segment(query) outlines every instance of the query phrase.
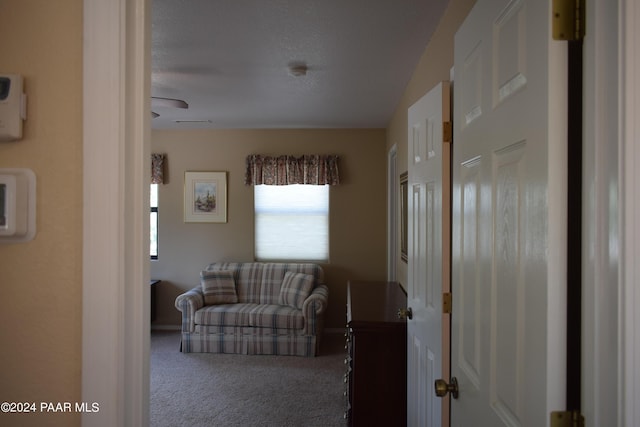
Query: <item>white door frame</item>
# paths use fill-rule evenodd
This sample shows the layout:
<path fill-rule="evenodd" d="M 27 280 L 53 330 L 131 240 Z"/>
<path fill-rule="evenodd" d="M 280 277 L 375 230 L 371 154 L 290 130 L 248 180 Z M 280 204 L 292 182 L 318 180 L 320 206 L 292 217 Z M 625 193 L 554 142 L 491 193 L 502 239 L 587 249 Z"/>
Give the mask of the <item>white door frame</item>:
<path fill-rule="evenodd" d="M 640 399 L 640 364 L 636 361 L 640 351 L 640 315 L 635 308 L 640 304 L 640 291 L 636 288 L 640 277 L 640 265 L 635 261 L 640 255 L 640 174 L 634 170 L 640 162 L 640 151 L 636 143 L 640 138 L 640 127 L 637 119 L 640 114 L 640 85 L 636 82 L 640 71 L 640 31 L 636 28 L 640 18 L 640 9 L 633 0 L 601 1 L 587 2 L 587 34 L 585 40 L 585 96 L 584 185 L 585 215 L 583 245 L 583 375 L 582 406 L 588 425 L 608 424 L 621 426 L 640 425 L 640 407 L 636 404 Z"/>
<path fill-rule="evenodd" d="M 622 130 L 621 134 L 620 165 L 619 175 L 622 183 L 621 197 L 623 201 L 621 208 L 620 235 L 622 239 L 621 272 L 622 276 L 620 298 L 622 306 L 619 331 L 621 342 L 622 365 L 619 371 L 620 384 L 619 388 L 623 396 L 622 403 L 621 425 L 640 425 L 640 406 L 636 404 L 640 399 L 640 364 L 638 360 L 640 353 L 640 313 L 637 309 L 640 305 L 640 290 L 638 286 L 640 279 L 640 265 L 637 261 L 640 256 L 640 170 L 640 148 L 637 143 L 640 139 L 640 85 L 637 80 L 640 73 L 640 29 L 637 24 L 640 20 L 640 7 L 635 0 L 621 0 L 619 15 L 621 23 L 618 29 L 622 43 L 619 60 L 621 81 L 619 87 Z M 606 30 L 615 31 L 610 28 Z"/>
<path fill-rule="evenodd" d="M 150 161 L 150 110 L 149 106 L 150 76 L 150 0 L 84 0 L 83 61 L 83 234 L 82 401 L 98 403 L 100 411 L 82 414 L 82 426 L 145 426 L 149 424 L 149 268 L 148 241 Z"/>

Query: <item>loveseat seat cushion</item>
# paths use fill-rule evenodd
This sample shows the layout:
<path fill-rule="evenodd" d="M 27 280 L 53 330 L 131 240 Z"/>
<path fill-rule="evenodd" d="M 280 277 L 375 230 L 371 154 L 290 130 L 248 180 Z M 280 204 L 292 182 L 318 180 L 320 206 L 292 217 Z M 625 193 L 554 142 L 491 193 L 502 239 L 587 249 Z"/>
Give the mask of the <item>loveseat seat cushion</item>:
<path fill-rule="evenodd" d="M 195 315 L 195 325 L 241 327 L 260 327 L 278 329 L 302 329 L 304 325 L 304 319 L 302 311 L 289 306 L 245 303 L 246 304 L 225 304 L 206 306 L 198 310 Z"/>
<path fill-rule="evenodd" d="M 304 318 L 301 310 L 289 306 L 266 304 L 262 304 L 254 308 L 250 314 L 250 322 L 251 326 L 278 329 L 302 329 L 304 325 Z"/>
<path fill-rule="evenodd" d="M 251 320 L 250 318 L 251 312 L 259 306 L 258 304 L 248 303 L 240 303 L 236 304 L 228 304 L 212 305 L 206 306 L 196 311 L 195 316 L 195 324 L 200 325 L 229 326 L 251 326 Z"/>

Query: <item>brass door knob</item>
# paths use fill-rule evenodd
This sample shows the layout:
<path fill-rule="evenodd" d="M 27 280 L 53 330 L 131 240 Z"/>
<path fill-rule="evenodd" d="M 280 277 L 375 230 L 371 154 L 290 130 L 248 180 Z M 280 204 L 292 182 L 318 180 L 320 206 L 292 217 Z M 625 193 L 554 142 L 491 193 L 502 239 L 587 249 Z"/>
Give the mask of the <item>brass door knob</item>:
<path fill-rule="evenodd" d="M 444 397 L 447 393 L 451 393 L 451 395 L 454 399 L 458 399 L 458 392 L 459 394 L 457 378 L 452 376 L 451 380 L 451 384 L 447 384 L 445 380 L 439 379 L 435 381 L 435 390 L 436 396 L 440 397 Z"/>
<path fill-rule="evenodd" d="M 412 319 L 412 310 L 410 307 L 406 309 L 402 308 L 398 310 L 397 314 L 398 318 L 404 320 L 408 319 Z"/>

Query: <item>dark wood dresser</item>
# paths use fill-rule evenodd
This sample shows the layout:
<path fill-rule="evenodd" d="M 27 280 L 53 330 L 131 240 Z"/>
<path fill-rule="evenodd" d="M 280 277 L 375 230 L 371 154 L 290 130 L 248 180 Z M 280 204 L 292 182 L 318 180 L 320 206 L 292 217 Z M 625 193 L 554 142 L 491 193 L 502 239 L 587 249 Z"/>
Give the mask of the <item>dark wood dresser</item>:
<path fill-rule="evenodd" d="M 401 320 L 398 316 L 398 310 L 407 307 L 407 296 L 398 282 L 349 281 L 347 292 L 347 351 L 345 381 L 346 408 L 345 414 L 350 426 L 406 426 L 407 401 L 406 360 L 407 353 L 406 334 L 406 320 Z"/>

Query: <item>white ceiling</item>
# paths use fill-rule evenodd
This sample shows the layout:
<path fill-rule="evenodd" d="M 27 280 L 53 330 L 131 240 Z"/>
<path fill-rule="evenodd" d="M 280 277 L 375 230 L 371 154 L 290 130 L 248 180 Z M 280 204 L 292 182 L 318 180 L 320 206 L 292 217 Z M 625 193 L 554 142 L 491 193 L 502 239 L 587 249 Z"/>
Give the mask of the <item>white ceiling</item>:
<path fill-rule="evenodd" d="M 188 103 L 189 109 L 153 106 L 152 110 L 161 115 L 151 121 L 153 129 L 234 128 L 385 128 L 449 0 L 152 0 L 152 96 L 182 99 Z M 305 64 L 308 68 L 306 76 L 294 77 L 288 72 L 291 64 Z M 176 123 L 176 120 L 200 121 L 204 123 Z"/>

